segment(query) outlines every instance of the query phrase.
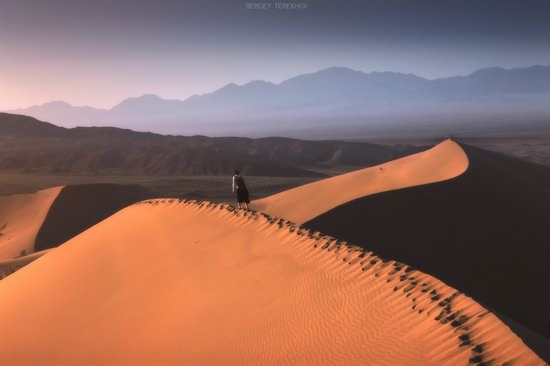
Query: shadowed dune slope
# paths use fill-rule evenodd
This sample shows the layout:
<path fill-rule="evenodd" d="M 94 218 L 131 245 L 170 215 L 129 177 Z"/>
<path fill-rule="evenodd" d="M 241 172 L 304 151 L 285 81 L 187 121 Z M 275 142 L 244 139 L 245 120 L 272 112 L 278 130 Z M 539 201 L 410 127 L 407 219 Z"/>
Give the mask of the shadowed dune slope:
<path fill-rule="evenodd" d="M 45 219 L 50 207 L 61 191 L 62 187 L 46 189 L 32 194 L 22 194 L 10 196 L 0 196 L 0 261 L 5 260 L 9 260 L 22 255 L 32 253 L 34 249 L 35 240 L 40 229 Z"/>
<path fill-rule="evenodd" d="M 48 252 L 49 249 L 57 246 L 77 235 L 121 209 L 144 199 L 152 197 L 148 190 L 138 185 L 96 184 L 85 184 L 51 188 L 34 193 L 0 197 L 0 280 L 13 273 Z"/>
<path fill-rule="evenodd" d="M 154 200 L 136 204 L 117 213 L 0 282 L 0 363 L 26 365 L 76 364 L 159 365 L 225 364 L 302 365 L 320 364 L 373 365 L 463 365 L 485 362 L 512 365 L 543 365 L 542 361 L 531 351 L 497 318 L 472 300 L 434 278 L 393 261 L 382 261 L 371 253 L 316 233 L 312 234 L 285 221 L 253 212 L 236 211 L 228 205 L 172 200 Z"/>
<path fill-rule="evenodd" d="M 376 193 L 451 179 L 463 173 L 468 168 L 468 159 L 461 147 L 451 140 L 447 140 L 429 150 L 412 155 L 373 167 L 367 168 L 315 182 L 282 192 L 260 200 L 253 201 L 251 207 L 256 210 L 275 216 L 284 218 L 299 224 L 307 221 L 335 207 L 364 196 Z"/>
<path fill-rule="evenodd" d="M 92 184 L 72 185 L 64 187 L 57 198 L 53 203 L 36 237 L 35 250 L 39 251 L 55 247 L 77 235 L 121 209 L 137 202 L 151 197 L 151 193 L 144 187 L 136 185 L 105 184 Z"/>
<path fill-rule="evenodd" d="M 376 194 L 355 200 L 335 208 L 303 225 L 361 245 L 386 257 L 404 261 L 443 280 L 499 312 L 546 336 L 550 337 L 550 313 L 547 308 L 550 301 L 550 267 L 547 262 L 550 255 L 550 168 L 526 162 L 469 146 L 463 146 L 470 162 L 468 170 L 453 180 Z"/>

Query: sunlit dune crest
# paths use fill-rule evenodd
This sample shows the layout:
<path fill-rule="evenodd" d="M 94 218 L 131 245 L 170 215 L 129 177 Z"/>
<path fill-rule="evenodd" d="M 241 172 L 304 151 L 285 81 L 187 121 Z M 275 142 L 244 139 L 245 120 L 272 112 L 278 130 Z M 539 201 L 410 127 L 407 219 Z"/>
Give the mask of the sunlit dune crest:
<path fill-rule="evenodd" d="M 0 280 L 1 280 L 34 261 L 35 260 L 48 253 L 51 249 L 48 249 L 17 257 L 13 259 L 0 260 Z"/>
<path fill-rule="evenodd" d="M 0 197 L 0 261 L 12 259 L 19 256 L 32 253 L 34 250 L 34 245 L 36 237 L 41 227 L 52 204 L 61 191 L 62 187 L 46 189 L 32 194 L 22 194 L 10 196 Z"/>
<path fill-rule="evenodd" d="M 452 140 L 446 140 L 429 150 L 373 167 L 366 168 L 315 182 L 282 192 L 253 202 L 251 208 L 301 224 L 335 207 L 358 198 L 372 194 L 424 184 L 432 183 L 450 179 L 462 174 L 468 167 L 468 158 L 460 146 Z"/>
<path fill-rule="evenodd" d="M 512 365 L 543 365 L 542 361 L 514 334 L 492 314 L 471 299 L 430 276 L 393 261 L 383 261 L 371 253 L 317 233 L 310 233 L 289 222 L 258 213 L 235 210 L 227 205 L 174 200 L 149 200 L 122 210 L 0 282 L 0 364 L 12 365 L 85 364 L 147 365 L 241 364 L 454 365 L 483 362 Z"/>

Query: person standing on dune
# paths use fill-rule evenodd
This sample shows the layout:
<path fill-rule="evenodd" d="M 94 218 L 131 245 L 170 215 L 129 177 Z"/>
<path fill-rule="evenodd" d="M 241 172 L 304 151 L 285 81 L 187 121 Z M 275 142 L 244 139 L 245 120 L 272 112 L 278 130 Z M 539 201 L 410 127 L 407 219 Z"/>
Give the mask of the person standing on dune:
<path fill-rule="evenodd" d="M 233 193 L 237 193 L 238 208 L 243 208 L 240 206 L 244 205 L 244 208 L 248 210 L 248 205 L 250 202 L 249 193 L 245 184 L 244 179 L 240 174 L 239 170 L 235 170 L 233 178 Z"/>

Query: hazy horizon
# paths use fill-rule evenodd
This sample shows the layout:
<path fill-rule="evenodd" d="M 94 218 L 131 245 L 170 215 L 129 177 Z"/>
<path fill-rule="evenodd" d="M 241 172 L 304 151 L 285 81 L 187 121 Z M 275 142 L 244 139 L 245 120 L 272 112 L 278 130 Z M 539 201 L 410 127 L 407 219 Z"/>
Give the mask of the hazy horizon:
<path fill-rule="evenodd" d="M 175 97 L 165 97 L 159 93 L 152 92 L 135 95 L 128 95 L 112 105 L 104 107 L 88 104 L 76 105 L 71 103 L 66 100 L 56 99 L 49 100 L 42 103 L 31 105 L 7 109 L 0 109 L 0 111 L 13 111 L 51 103 L 66 103 L 76 107 L 89 107 L 99 109 L 104 109 L 108 110 L 126 100 L 132 98 L 139 98 L 148 95 L 152 95 L 167 100 L 176 100 L 183 101 L 192 96 L 198 96 L 211 93 L 230 84 L 236 84 L 240 86 L 256 81 L 264 81 L 278 85 L 280 83 L 298 76 L 316 73 L 327 69 L 321 69 L 322 70 L 316 70 L 302 74 L 294 75 L 280 81 L 276 81 L 261 79 L 250 80 L 240 83 L 230 82 L 212 90 L 207 91 L 204 93 L 191 93 L 191 94 L 181 98 Z M 421 75 L 392 70 L 375 70 L 367 72 L 347 67 L 348 66 L 335 66 L 327 68 L 328 69 L 333 68 L 346 68 L 364 73 L 377 72 L 383 73 L 384 72 L 389 72 L 407 74 L 412 74 L 423 78 L 429 80 L 458 76 L 466 76 L 481 69 L 477 69 L 467 73 L 458 75 L 447 75 L 435 78 L 428 78 Z M 525 68 L 540 66 L 550 66 L 550 65 L 526 65 Z M 487 68 L 499 68 L 508 69 L 501 66 L 495 65 Z"/>
<path fill-rule="evenodd" d="M 545 16 L 550 12 L 550 3 L 543 0 L 516 1 L 502 0 L 447 2 L 432 0 L 408 1 L 404 0 L 378 1 L 343 0 L 338 2 L 326 0 L 292 2 L 306 4 L 303 10 L 249 10 L 246 1 L 216 0 L 109 1 L 59 0 L 0 0 L 0 46 L 5 51 L 0 59 L 0 110 L 9 110 L 61 100 L 76 106 L 111 107 L 128 97 L 155 94 L 167 99 L 185 99 L 191 95 L 208 93 L 230 83 L 242 84 L 254 80 L 265 80 L 277 83 L 295 76 L 335 66 L 343 66 L 366 72 L 387 71 L 410 73 L 430 79 L 468 74 L 480 68 L 497 66 L 508 68 L 550 64 L 550 25 Z"/>

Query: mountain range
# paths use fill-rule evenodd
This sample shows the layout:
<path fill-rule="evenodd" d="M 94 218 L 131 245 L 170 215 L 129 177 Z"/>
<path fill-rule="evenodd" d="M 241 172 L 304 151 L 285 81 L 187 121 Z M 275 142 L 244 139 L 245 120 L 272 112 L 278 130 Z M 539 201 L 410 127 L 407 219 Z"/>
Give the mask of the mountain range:
<path fill-rule="evenodd" d="M 550 66 L 532 66 L 525 68 L 505 69 L 497 67 L 481 69 L 468 75 L 429 80 L 415 75 L 392 72 L 375 72 L 367 73 L 343 67 L 333 67 L 316 72 L 297 76 L 277 84 L 260 80 L 252 81 L 243 85 L 229 84 L 214 92 L 190 97 L 184 100 L 167 100 L 155 95 L 146 95 L 127 99 L 110 109 L 98 109 L 90 107 L 76 107 L 64 102 L 58 101 L 7 112 L 28 115 L 66 127 L 85 126 L 113 126 L 143 131 L 174 134 L 243 135 L 250 136 L 284 134 L 298 127 L 306 130 L 314 126 L 318 128 L 332 128 L 348 124 L 364 124 L 375 123 L 385 118 L 392 118 L 400 123 L 428 116 L 481 116 L 524 114 L 550 115 L 550 108 L 547 101 L 550 96 Z"/>
<path fill-rule="evenodd" d="M 326 170 L 374 165 L 422 150 L 422 148 L 403 145 L 388 146 L 362 142 L 330 141 L 310 141 L 276 137 L 255 139 L 238 137 L 168 136 L 109 127 L 80 127 L 67 129 L 26 116 L 0 113 L 0 172 L 7 173 L 76 174 L 203 175 L 231 175 L 234 169 L 239 168 L 246 175 L 290 177 L 323 177 Z"/>

